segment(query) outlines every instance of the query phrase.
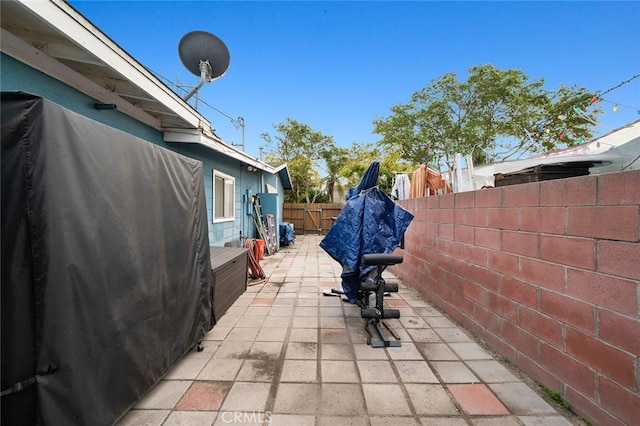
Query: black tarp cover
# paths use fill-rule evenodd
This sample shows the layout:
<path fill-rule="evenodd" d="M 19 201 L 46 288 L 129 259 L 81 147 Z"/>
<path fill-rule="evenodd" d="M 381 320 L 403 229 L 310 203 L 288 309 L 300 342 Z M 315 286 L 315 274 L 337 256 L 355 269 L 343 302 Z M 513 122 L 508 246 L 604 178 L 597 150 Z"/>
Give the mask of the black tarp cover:
<path fill-rule="evenodd" d="M 397 247 L 414 216 L 408 211 L 396 203 L 386 194 L 377 187 L 379 176 L 379 162 L 372 162 L 365 172 L 361 181 L 358 186 L 348 191 L 348 200 L 340 212 L 333 225 L 320 243 L 320 247 L 324 249 L 333 259 L 339 262 L 343 269 L 341 276 L 343 291 L 351 303 L 356 303 L 361 280 L 365 278 L 375 267 L 361 264 L 361 259 L 364 254 L 379 253 L 392 253 Z"/>
<path fill-rule="evenodd" d="M 2 391 L 10 390 L 21 382 L 27 389 L 2 396 L 2 424 L 100 425 L 114 423 L 212 328 L 211 303 L 211 273 L 202 163 L 180 155 L 84 117 L 38 97 L 22 93 L 2 93 L 2 223 Z M 28 385 L 35 376 L 36 384 Z"/>

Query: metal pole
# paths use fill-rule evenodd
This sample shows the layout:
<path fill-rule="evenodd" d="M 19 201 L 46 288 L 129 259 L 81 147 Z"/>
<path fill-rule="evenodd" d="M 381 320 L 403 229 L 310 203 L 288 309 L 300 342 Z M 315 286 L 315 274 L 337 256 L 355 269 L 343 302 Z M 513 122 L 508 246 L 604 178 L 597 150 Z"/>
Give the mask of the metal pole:
<path fill-rule="evenodd" d="M 211 66 L 208 61 L 203 61 L 201 60 L 199 65 L 201 74 L 200 80 L 196 86 L 182 99 L 188 101 L 200 88 L 204 83 L 211 80 Z"/>
<path fill-rule="evenodd" d="M 242 129 L 242 148 L 244 152 L 245 150 L 245 120 L 244 118 L 240 116 L 237 120 Z"/>

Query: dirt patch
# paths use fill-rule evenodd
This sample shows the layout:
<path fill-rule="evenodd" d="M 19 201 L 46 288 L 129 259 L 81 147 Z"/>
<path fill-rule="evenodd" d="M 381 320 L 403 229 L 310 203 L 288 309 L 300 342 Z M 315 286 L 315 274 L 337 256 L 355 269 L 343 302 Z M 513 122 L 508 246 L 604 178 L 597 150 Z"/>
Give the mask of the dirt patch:
<path fill-rule="evenodd" d="M 306 351 L 313 351 L 316 349 L 317 345 L 316 343 L 308 342 L 299 342 L 298 345 Z"/>
<path fill-rule="evenodd" d="M 277 359 L 277 357 L 264 351 L 257 350 L 251 352 L 250 356 L 246 358 L 257 360 L 266 361 L 273 361 Z"/>
<path fill-rule="evenodd" d="M 277 364 L 277 360 L 270 358 L 268 359 L 260 359 L 255 362 L 253 368 L 259 375 L 264 377 L 268 377 L 273 374 L 276 368 Z"/>
<path fill-rule="evenodd" d="M 251 351 L 248 349 L 244 351 L 233 355 L 232 358 L 237 359 L 249 359 L 250 357 Z"/>

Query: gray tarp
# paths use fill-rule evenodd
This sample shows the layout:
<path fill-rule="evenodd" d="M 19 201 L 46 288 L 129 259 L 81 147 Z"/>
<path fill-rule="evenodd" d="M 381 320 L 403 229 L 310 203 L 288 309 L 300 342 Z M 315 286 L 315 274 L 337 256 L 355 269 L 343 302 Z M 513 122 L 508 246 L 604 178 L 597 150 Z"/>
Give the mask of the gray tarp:
<path fill-rule="evenodd" d="M 202 164 L 67 110 L 41 98 L 22 93 L 2 93 L 2 123 L 2 424 L 113 424 L 212 328 L 211 303 L 211 274 Z M 26 389 L 15 392 L 22 385 Z"/>

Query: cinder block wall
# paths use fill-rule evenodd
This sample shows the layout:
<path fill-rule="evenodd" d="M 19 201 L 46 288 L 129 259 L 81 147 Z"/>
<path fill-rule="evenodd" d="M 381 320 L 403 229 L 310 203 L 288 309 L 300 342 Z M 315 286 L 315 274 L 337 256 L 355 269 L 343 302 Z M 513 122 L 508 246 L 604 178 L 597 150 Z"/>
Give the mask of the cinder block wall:
<path fill-rule="evenodd" d="M 559 393 L 579 413 L 596 425 L 637 424 L 640 413 L 640 171 L 623 172 L 534 183 L 401 201 L 402 205 L 414 214 L 415 218 L 405 235 L 404 263 L 390 268 L 396 275 L 530 376 Z"/>

